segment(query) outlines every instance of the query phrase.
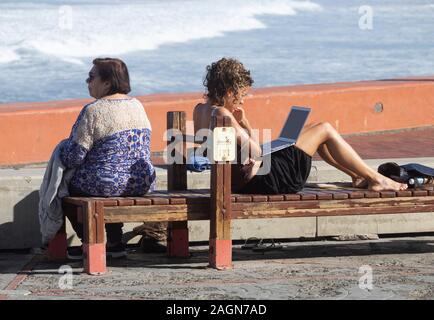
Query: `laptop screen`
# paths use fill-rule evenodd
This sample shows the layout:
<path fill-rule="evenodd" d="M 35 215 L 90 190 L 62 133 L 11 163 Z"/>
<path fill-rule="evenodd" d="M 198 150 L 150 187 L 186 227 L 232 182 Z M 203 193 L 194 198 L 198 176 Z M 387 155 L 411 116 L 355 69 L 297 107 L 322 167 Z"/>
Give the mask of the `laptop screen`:
<path fill-rule="evenodd" d="M 289 139 L 296 141 L 300 134 L 302 130 L 310 112 L 311 108 L 299 107 L 292 107 L 291 111 L 279 137 Z"/>

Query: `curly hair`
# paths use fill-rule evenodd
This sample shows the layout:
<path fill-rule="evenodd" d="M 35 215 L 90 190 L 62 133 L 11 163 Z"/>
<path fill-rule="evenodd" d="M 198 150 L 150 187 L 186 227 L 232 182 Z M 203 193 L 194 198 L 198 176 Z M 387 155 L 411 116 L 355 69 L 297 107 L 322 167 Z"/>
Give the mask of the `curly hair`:
<path fill-rule="evenodd" d="M 244 65 L 236 59 L 228 58 L 223 58 L 218 61 L 211 64 L 206 67 L 207 73 L 203 83 L 207 90 L 206 97 L 214 104 L 218 106 L 224 106 L 224 97 L 230 89 L 236 98 L 239 92 L 239 91 L 252 85 L 254 81 L 250 75 L 250 71 L 245 69 Z"/>

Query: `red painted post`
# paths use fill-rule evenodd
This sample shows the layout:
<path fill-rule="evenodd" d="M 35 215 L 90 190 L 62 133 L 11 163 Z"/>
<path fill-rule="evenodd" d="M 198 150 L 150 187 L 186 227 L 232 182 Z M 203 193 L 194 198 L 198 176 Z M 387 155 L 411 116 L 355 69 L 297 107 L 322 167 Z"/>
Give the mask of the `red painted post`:
<path fill-rule="evenodd" d="M 185 138 L 186 134 L 186 116 L 185 112 L 167 112 L 167 130 L 173 129 L 183 136 L 182 138 L 182 142 L 177 144 L 175 148 L 175 157 L 182 159 L 182 163 L 178 163 L 169 165 L 167 173 L 167 181 L 168 191 L 178 191 L 187 189 L 187 179 L 186 156 L 186 142 Z M 189 257 L 189 240 L 188 221 L 176 221 L 174 222 L 169 222 L 167 232 L 167 255 L 170 257 Z M 173 141 L 168 141 L 168 146 L 171 142 Z"/>
<path fill-rule="evenodd" d="M 226 161 L 221 163 L 213 162 L 211 172 L 211 206 L 210 221 L 209 266 L 218 269 L 228 269 L 232 268 L 232 250 L 231 227 L 231 166 L 230 162 Z M 231 127 L 231 122 L 229 117 L 217 117 L 213 116 L 212 121 L 212 128 L 219 127 Z"/>
<path fill-rule="evenodd" d="M 92 275 L 98 275 L 106 273 L 106 250 L 104 240 L 104 208 L 102 202 L 95 201 L 91 201 L 86 203 L 83 208 L 84 235 L 83 252 L 84 257 L 83 262 L 85 272 Z"/>

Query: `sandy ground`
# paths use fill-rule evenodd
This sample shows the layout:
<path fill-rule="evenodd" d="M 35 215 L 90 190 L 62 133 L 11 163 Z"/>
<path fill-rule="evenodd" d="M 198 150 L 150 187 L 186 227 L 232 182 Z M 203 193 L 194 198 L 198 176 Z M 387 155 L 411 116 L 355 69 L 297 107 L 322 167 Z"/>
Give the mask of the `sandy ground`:
<path fill-rule="evenodd" d="M 138 252 L 138 248 L 129 248 L 128 258 L 108 261 L 108 273 L 101 276 L 91 276 L 83 273 L 81 262 L 53 263 L 38 255 L 7 253 L 0 254 L 0 295 L 5 299 L 207 299 L 352 299 L 434 299 L 434 236 L 426 236 L 393 238 L 359 241 L 324 241 L 282 242 L 283 249 L 261 253 L 241 249 L 239 244 L 233 245 L 234 266 L 233 270 L 219 271 L 207 267 L 207 246 L 192 246 L 190 259 L 168 259 L 162 254 L 145 254 Z"/>

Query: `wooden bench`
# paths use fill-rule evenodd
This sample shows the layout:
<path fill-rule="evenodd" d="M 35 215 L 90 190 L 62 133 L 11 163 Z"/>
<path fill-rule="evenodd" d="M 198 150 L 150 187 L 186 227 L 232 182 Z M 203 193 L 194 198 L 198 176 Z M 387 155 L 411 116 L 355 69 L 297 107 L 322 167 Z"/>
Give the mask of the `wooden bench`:
<path fill-rule="evenodd" d="M 168 221 L 168 257 L 189 257 L 188 221 L 203 220 L 210 220 L 209 251 L 209 263 L 211 267 L 219 269 L 232 268 L 232 248 L 231 225 L 232 219 L 246 219 L 335 216 L 411 213 L 422 212 L 434 212 L 434 192 L 432 188 L 428 190 L 410 190 L 395 192 L 390 191 L 376 192 L 365 190 L 343 189 L 305 188 L 297 194 L 267 195 L 231 194 L 231 166 L 229 162 L 212 164 L 210 190 L 187 190 L 187 170 L 185 164 L 173 164 L 168 167 L 168 191 L 159 191 L 140 197 L 99 198 L 71 197 L 64 198 L 63 202 L 66 215 L 75 214 L 84 225 L 84 270 L 89 274 L 100 274 L 106 272 L 105 240 L 105 223 L 127 222 Z M 167 118 L 168 128 L 173 128 L 180 131 L 184 137 L 174 151 L 186 156 L 186 132 L 184 112 L 169 112 Z M 48 252 L 52 259 L 64 259 L 66 255 L 66 234 L 64 226 L 50 245 Z M 229 126 L 229 119 L 214 118 L 214 127 Z"/>

